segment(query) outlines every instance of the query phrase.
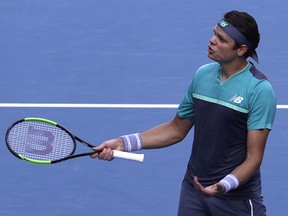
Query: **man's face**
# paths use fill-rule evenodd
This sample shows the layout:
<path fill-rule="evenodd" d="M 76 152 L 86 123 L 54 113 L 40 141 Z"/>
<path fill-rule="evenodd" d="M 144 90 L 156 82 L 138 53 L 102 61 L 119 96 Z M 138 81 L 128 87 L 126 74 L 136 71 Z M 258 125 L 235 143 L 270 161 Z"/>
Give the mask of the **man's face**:
<path fill-rule="evenodd" d="M 220 63 L 229 63 L 233 61 L 234 59 L 238 57 L 237 50 L 236 48 L 235 50 L 235 42 L 224 32 L 217 26 L 215 26 L 213 30 L 214 32 L 214 36 L 210 39 L 210 43 L 208 46 L 208 57 L 213 60 Z"/>

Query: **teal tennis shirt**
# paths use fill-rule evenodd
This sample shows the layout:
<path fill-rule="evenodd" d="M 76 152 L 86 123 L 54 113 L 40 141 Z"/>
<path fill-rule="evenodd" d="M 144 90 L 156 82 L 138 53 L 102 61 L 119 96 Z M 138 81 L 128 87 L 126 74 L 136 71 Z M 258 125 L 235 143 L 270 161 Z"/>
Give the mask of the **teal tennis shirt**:
<path fill-rule="evenodd" d="M 189 182 L 193 183 L 193 177 L 197 176 L 201 184 L 207 186 L 217 182 L 230 173 L 246 159 L 247 147 L 247 131 L 267 128 L 271 130 L 276 110 L 276 99 L 271 85 L 264 74 L 257 70 L 255 66 L 249 62 L 245 68 L 223 82 L 221 80 L 221 69 L 219 63 L 213 63 L 202 66 L 195 74 L 185 96 L 178 109 L 177 115 L 181 118 L 190 119 L 195 122 L 194 129 L 194 138 L 192 152 L 185 177 Z M 235 198 L 252 198 L 261 194 L 261 178 L 259 170 L 248 182 L 229 192 L 224 196 L 231 196 Z"/>

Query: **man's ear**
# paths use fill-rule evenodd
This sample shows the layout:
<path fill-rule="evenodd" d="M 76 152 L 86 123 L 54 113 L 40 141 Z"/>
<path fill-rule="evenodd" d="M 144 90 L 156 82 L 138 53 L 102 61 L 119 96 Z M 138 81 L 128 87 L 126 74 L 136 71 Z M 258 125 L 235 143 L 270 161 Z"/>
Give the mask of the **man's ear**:
<path fill-rule="evenodd" d="M 248 49 L 247 45 L 241 45 L 237 50 L 238 56 L 244 56 L 245 54 L 248 50 Z"/>

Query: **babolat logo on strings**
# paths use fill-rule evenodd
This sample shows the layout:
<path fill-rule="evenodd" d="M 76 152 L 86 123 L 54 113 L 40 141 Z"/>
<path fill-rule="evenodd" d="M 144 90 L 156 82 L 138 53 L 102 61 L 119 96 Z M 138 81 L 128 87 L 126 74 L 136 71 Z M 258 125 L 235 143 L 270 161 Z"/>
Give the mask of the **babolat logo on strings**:
<path fill-rule="evenodd" d="M 222 20 L 218 23 L 223 27 L 224 27 L 228 26 L 228 22 L 224 21 L 226 20 Z"/>

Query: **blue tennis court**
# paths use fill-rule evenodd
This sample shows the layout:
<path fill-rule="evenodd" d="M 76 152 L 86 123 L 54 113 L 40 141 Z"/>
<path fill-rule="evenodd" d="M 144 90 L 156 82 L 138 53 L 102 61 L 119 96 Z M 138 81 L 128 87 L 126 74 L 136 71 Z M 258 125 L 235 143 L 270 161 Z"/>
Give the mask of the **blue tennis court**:
<path fill-rule="evenodd" d="M 0 183 L 0 215 L 11 216 L 20 215 L 64 216 L 96 215 L 107 216 L 172 216 L 176 215 L 181 182 L 185 171 L 192 144 L 193 131 L 179 144 L 165 149 L 141 151 L 145 154 L 145 163 L 140 163 L 116 159 L 111 162 L 93 160 L 88 157 L 76 159 L 53 165 L 42 166 L 24 162 L 15 158 L 5 146 L 5 133 L 8 126 L 13 122 L 24 117 L 33 116 L 51 119 L 63 125 L 81 138 L 96 145 L 105 140 L 129 133 L 139 132 L 170 120 L 176 113 L 176 106 L 180 103 L 196 69 L 211 60 L 207 58 L 207 44 L 213 33 L 212 29 L 223 13 L 234 9 L 246 11 L 252 14 L 258 22 L 261 35 L 261 40 L 258 52 L 260 63 L 257 67 L 266 74 L 273 85 L 278 101 L 278 108 L 274 126 L 269 138 L 262 167 L 263 191 L 269 216 L 283 216 L 288 214 L 288 187 L 284 179 L 288 179 L 287 140 L 288 124 L 288 76 L 284 69 L 288 56 L 286 45 L 287 39 L 288 3 L 283 0 L 272 2 L 268 0 L 240 1 L 216 0 L 181 0 L 177 1 L 169 0 L 144 1 L 130 0 L 98 0 L 48 0 L 0 0 L 0 23 L 1 93 L 0 108 L 1 116 L 0 135 L 2 139 L 0 147 L 0 168 L 2 173 Z M 148 105 L 160 105 L 156 108 Z"/>

